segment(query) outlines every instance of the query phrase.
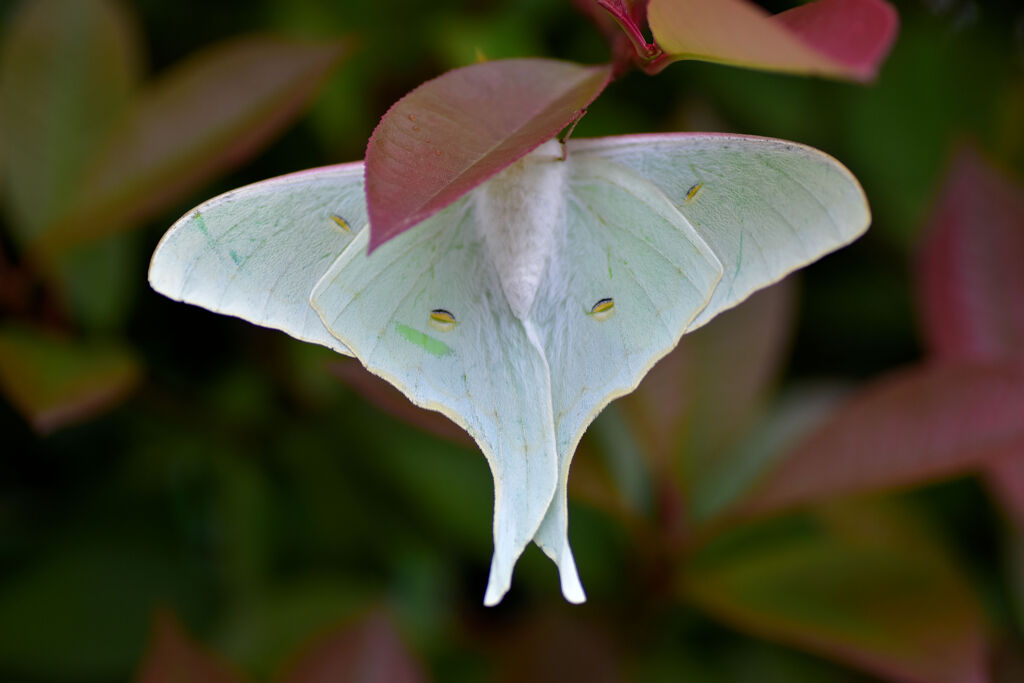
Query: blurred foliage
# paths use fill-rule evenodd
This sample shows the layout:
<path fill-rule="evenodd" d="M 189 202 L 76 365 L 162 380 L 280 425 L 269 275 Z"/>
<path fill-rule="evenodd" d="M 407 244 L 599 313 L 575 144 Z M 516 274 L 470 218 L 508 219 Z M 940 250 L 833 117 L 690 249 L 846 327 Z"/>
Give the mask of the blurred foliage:
<path fill-rule="evenodd" d="M 228 0 L 204 4 L 158 0 L 13 0 L 0 3 L 0 187 L 0 434 L 0 680 L 11 681 L 173 680 L 161 661 L 188 662 L 195 680 L 372 680 L 358 674 L 387 664 L 393 680 L 860 681 L 869 675 L 911 681 L 1013 680 L 1024 656 L 1024 523 L 1012 511 L 1024 509 L 1024 434 L 971 393 L 957 399 L 958 381 L 934 398 L 973 429 L 1002 429 L 964 437 L 954 468 L 937 465 L 925 433 L 907 437 L 920 400 L 884 402 L 876 432 L 857 422 L 876 394 L 905 374 L 954 373 L 971 364 L 1020 364 L 1020 344 L 1003 344 L 997 357 L 935 352 L 936 324 L 957 325 L 956 305 L 1022 321 L 1019 278 L 953 302 L 914 274 L 934 222 L 996 182 L 1019 199 L 1024 165 L 1024 11 L 1014 0 L 901 0 L 899 37 L 875 84 L 864 86 L 766 74 L 695 62 L 675 64 L 654 78 L 633 72 L 610 85 L 575 130 L 580 137 L 664 130 L 723 130 L 787 138 L 819 147 L 845 162 L 863 182 L 875 222 L 865 239 L 761 294 L 695 334 L 655 368 L 636 394 L 611 405 L 588 432 L 572 469 L 570 534 L 590 602 L 576 609 L 562 604 L 553 567 L 533 548 L 521 560 L 510 597 L 496 609 L 480 607 L 490 553 L 491 483 L 483 457 L 427 414 L 412 413 L 327 350 L 161 298 L 145 285 L 148 257 L 167 225 L 196 202 L 236 186 L 302 168 L 360 158 L 375 123 L 395 100 L 427 78 L 485 57 L 545 56 L 597 63 L 610 57 L 605 38 L 568 0 L 417 2 L 410 0 Z M 955 264 L 959 274 L 1013 269 L 1024 218 L 1008 209 L 992 247 Z M 848 486 L 842 468 L 861 474 L 858 443 L 889 444 L 866 487 Z M 964 140 L 973 144 L 983 180 L 943 183 Z M 994 373 L 996 408 L 1021 400 L 1013 371 Z M 788 513 L 762 502 L 810 480 Z M 992 223 L 964 210 L 957 235 L 975 235 Z M 795 4 L 775 0 L 761 4 L 775 13 Z"/>

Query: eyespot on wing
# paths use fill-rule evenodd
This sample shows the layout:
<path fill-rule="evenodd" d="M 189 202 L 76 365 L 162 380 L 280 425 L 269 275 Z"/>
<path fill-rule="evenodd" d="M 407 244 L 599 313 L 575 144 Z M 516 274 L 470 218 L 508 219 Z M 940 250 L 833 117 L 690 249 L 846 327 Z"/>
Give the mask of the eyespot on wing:
<path fill-rule="evenodd" d="M 592 306 L 589 315 L 599 321 L 604 321 L 608 319 L 613 315 L 615 306 L 614 299 L 610 297 L 606 297 L 599 300 Z"/>
<path fill-rule="evenodd" d="M 428 322 L 432 328 L 440 332 L 448 332 L 454 329 L 457 324 L 455 317 L 452 313 L 444 309 L 433 309 L 429 315 Z"/>

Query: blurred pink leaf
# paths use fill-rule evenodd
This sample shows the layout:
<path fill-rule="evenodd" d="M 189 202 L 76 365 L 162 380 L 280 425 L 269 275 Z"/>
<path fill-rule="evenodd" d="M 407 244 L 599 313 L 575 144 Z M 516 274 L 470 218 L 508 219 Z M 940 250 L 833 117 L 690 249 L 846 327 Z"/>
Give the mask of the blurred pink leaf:
<path fill-rule="evenodd" d="M 330 370 L 348 386 L 366 400 L 380 410 L 426 432 L 464 446 L 476 449 L 472 438 L 461 428 L 442 414 L 413 405 L 402 393 L 387 382 L 368 371 L 358 362 L 348 359 L 330 364 Z"/>
<path fill-rule="evenodd" d="M 11 15 L 0 45 L 0 124 L 5 136 L 0 158 L 0 174 L 4 178 L 13 235 L 23 242 L 30 240 L 68 207 L 85 167 L 128 103 L 139 76 L 140 64 L 137 29 L 134 18 L 117 2 L 106 0 L 35 0 L 23 2 Z"/>
<path fill-rule="evenodd" d="M 946 551 L 929 538 L 926 528 L 897 508 L 867 506 L 862 503 L 835 509 L 802 525 L 772 531 L 772 543 L 764 543 L 764 531 L 754 527 L 717 540 L 693 557 L 681 584 L 687 597 L 711 614 L 741 630 L 848 662 L 890 680 L 926 683 L 979 683 L 985 679 L 987 649 L 985 615 L 968 581 Z"/>
<path fill-rule="evenodd" d="M 942 360 L 1024 358 L 1024 185 L 987 161 L 975 148 L 964 144 L 955 156 L 922 235 L 922 245 L 916 264 L 918 298 L 925 337 L 934 355 Z M 1020 445 L 1014 457 L 989 464 L 986 473 L 990 488 L 1024 533 L 1024 445 Z"/>
<path fill-rule="evenodd" d="M 660 361 L 634 392 L 620 399 L 616 404 L 626 417 L 634 436 L 654 459 L 656 474 L 667 475 L 681 465 L 683 485 L 689 493 L 702 486 L 702 478 L 709 466 L 718 461 L 744 433 L 758 413 L 770 385 L 777 375 L 787 347 L 792 320 L 795 286 L 790 278 L 757 293 L 735 308 L 725 312 L 703 328 L 683 337 L 676 349 Z"/>
<path fill-rule="evenodd" d="M 918 297 L 925 337 L 934 354 L 941 358 L 996 358 L 1008 355 L 1024 356 L 1024 186 L 990 164 L 972 147 L 965 145 L 958 150 L 924 229 L 917 263 Z"/>
<path fill-rule="evenodd" d="M 36 248 L 46 252 L 84 240 L 92 240 L 124 229 L 172 205 L 216 175 L 252 156 L 302 112 L 347 49 L 343 43 L 314 43 L 267 37 L 247 37 L 220 44 L 197 54 L 177 66 L 144 90 L 115 129 L 84 178 L 74 204 L 43 236 Z"/>
<path fill-rule="evenodd" d="M 608 83 L 610 66 L 588 66 L 548 59 L 513 59 L 481 63 L 450 71 L 417 87 L 393 105 L 381 120 L 371 138 L 366 153 L 366 190 L 371 232 L 370 247 L 371 251 L 438 211 L 552 137 L 578 117 Z"/>
<path fill-rule="evenodd" d="M 1024 450 L 1024 362 L 965 362 L 929 365 L 891 373 L 861 389 L 799 443 L 777 469 L 752 494 L 743 507 L 746 513 L 759 514 L 814 501 L 831 500 L 835 496 L 920 483 L 959 474 Z"/>
<path fill-rule="evenodd" d="M 358 621 L 337 629 L 311 645 L 282 678 L 283 683 L 416 683 L 427 680 L 420 665 L 406 647 L 391 620 L 383 612 L 373 612 Z"/>
<path fill-rule="evenodd" d="M 648 6 L 648 19 L 656 44 L 665 54 L 653 63 L 655 70 L 674 60 L 697 59 L 765 70 L 830 77 L 866 82 L 874 79 L 881 63 L 888 54 L 897 33 L 898 17 L 892 6 L 883 0 L 817 0 L 774 16 L 747 0 L 651 0 Z"/>
<path fill-rule="evenodd" d="M 136 683 L 240 683 L 243 679 L 232 672 L 214 657 L 206 652 L 186 634 L 176 617 L 168 612 L 161 611 L 156 615 L 150 640 L 147 651 L 136 678 Z"/>
<path fill-rule="evenodd" d="M 32 425 L 38 432 L 47 433 L 98 414 L 122 401 L 137 385 L 141 378 L 141 369 L 135 356 L 127 350 L 118 346 L 74 341 L 31 328 L 8 324 L 0 327 L 0 389 L 11 403 Z"/>

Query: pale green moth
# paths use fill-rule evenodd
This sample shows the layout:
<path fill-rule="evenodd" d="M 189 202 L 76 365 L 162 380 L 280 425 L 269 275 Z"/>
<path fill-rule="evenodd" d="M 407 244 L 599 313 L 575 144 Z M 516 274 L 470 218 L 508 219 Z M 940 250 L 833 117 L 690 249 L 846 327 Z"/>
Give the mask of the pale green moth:
<path fill-rule="evenodd" d="M 495 480 L 494 551 L 484 604 L 497 604 L 509 588 L 514 565 L 528 542 L 535 541 L 559 568 L 563 595 L 573 603 L 586 599 L 567 538 L 566 484 L 572 455 L 586 427 L 609 401 L 633 390 L 653 364 L 677 344 L 680 337 L 788 273 L 857 238 L 870 224 L 869 208 L 857 180 L 835 159 L 803 145 L 768 139 L 707 133 L 628 136 L 545 144 L 433 216 L 367 255 L 368 229 L 361 162 L 316 169 L 253 184 L 208 201 L 179 220 L 158 244 L 149 273 L 152 287 L 167 296 L 251 321 L 358 358 L 369 370 L 391 382 L 418 405 L 442 412 L 469 432 L 483 450 Z"/>

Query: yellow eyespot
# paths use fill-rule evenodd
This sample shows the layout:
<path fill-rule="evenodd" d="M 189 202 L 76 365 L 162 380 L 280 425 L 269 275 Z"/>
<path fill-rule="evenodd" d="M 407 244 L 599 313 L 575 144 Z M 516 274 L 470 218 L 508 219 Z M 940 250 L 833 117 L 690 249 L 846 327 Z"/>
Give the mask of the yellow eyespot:
<path fill-rule="evenodd" d="M 435 309 L 430 312 L 428 322 L 432 328 L 440 332 L 447 332 L 452 330 L 457 325 L 457 321 L 452 313 L 443 309 Z"/>
<path fill-rule="evenodd" d="M 705 183 L 699 182 L 689 188 L 685 197 L 685 201 L 689 203 L 695 199 L 697 195 L 703 187 Z"/>
<path fill-rule="evenodd" d="M 338 216 L 332 213 L 331 217 L 335 224 L 339 227 L 345 232 L 350 233 L 351 231 L 349 224 L 345 220 Z"/>
<path fill-rule="evenodd" d="M 598 321 L 604 321 L 611 317 L 614 311 L 614 299 L 609 297 L 610 298 L 602 298 L 593 305 L 590 311 L 590 315 Z"/>

